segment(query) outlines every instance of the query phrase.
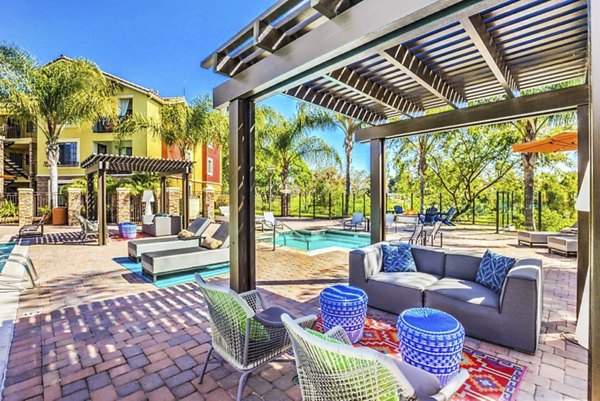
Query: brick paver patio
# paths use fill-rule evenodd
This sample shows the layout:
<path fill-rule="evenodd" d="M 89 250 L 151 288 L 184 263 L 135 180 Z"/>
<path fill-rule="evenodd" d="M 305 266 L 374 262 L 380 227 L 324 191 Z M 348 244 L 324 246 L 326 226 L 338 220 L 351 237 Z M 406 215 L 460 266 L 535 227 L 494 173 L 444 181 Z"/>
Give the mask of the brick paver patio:
<path fill-rule="evenodd" d="M 40 288 L 22 293 L 9 359 L 3 398 L 7 400 L 116 400 L 222 400 L 233 399 L 240 375 L 227 365 L 214 359 L 203 384 L 198 383 L 198 373 L 205 358 L 210 338 L 204 301 L 193 284 L 178 285 L 167 289 L 157 289 L 111 260 L 126 255 L 126 242 L 112 242 L 106 247 L 73 244 L 33 245 L 29 251 L 41 274 Z M 555 256 L 549 257 L 544 250 L 515 247 L 514 238 L 473 231 L 448 239 L 447 246 L 472 248 L 481 252 L 487 247 L 518 256 L 535 256 L 544 258 L 545 281 L 543 334 L 541 347 L 534 356 L 472 339 L 467 340 L 468 346 L 527 366 L 528 370 L 518 400 L 543 399 L 553 400 L 586 399 L 587 351 L 563 339 L 561 333 L 575 331 L 575 260 Z M 327 286 L 347 280 L 347 252 L 335 251 L 310 257 L 298 251 L 279 249 L 275 252 L 260 246 L 257 252 L 257 284 L 267 301 L 281 305 L 300 315 L 318 312 L 318 293 Z M 291 382 L 296 373 L 291 363 L 273 363 L 249 379 L 245 394 L 249 400 L 275 400 L 300 399 L 299 387 Z M 227 278 L 214 278 L 215 282 L 227 286 Z M 371 313 L 394 319 L 389 315 L 372 309 Z"/>

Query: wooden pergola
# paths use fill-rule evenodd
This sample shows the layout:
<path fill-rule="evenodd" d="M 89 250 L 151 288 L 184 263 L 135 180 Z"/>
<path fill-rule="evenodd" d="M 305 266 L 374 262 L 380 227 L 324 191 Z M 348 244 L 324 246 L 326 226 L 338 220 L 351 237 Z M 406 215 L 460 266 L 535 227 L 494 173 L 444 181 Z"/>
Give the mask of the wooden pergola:
<path fill-rule="evenodd" d="M 167 203 L 166 192 L 166 177 L 180 174 L 182 178 L 182 196 L 183 200 L 182 223 L 185 224 L 189 218 L 189 175 L 192 171 L 193 161 L 165 159 L 158 159 L 145 157 L 118 155 L 92 154 L 81 163 L 81 167 L 85 169 L 87 180 L 87 217 L 91 218 L 95 215 L 98 222 L 98 239 L 99 245 L 106 245 L 107 239 L 107 224 L 106 174 L 129 174 L 135 172 L 150 172 L 155 173 L 160 177 L 161 199 L 161 212 L 165 212 Z M 97 202 L 94 198 L 94 176 L 97 172 Z"/>
<path fill-rule="evenodd" d="M 395 0 L 280 0 L 237 33 L 204 60 L 201 65 L 229 78 L 213 90 L 214 107 L 229 107 L 230 126 L 230 209 L 231 251 L 231 288 L 240 292 L 255 288 L 254 179 L 254 103 L 276 94 L 284 94 L 372 124 L 356 134 L 357 141 L 371 143 L 371 242 L 385 240 L 385 141 L 391 138 L 435 132 L 575 110 L 578 116 L 579 185 L 588 161 L 591 165 L 591 212 L 579 212 L 578 305 L 581 300 L 587 270 L 590 265 L 591 286 L 590 349 L 590 399 L 600 400 L 600 296 L 600 217 L 596 216 L 600 203 L 600 94 L 600 6 L 588 0 L 415 0 L 399 2 Z M 562 89 L 554 90 L 549 85 L 566 82 Z"/>

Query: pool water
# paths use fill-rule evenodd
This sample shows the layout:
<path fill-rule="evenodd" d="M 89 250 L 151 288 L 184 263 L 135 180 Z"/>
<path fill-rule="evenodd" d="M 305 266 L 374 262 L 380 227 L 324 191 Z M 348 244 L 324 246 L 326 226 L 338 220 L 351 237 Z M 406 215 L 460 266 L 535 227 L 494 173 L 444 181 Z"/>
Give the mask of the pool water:
<path fill-rule="evenodd" d="M 9 242 L 5 243 L 0 243 L 0 255 L 6 254 L 10 254 L 16 245 L 16 243 L 14 242 Z"/>
<path fill-rule="evenodd" d="M 331 247 L 338 247 L 352 249 L 360 248 L 370 244 L 370 234 L 366 233 L 358 233 L 333 230 L 320 230 L 314 231 L 299 230 L 289 233 L 279 233 L 276 240 L 276 246 L 286 246 L 307 251 L 319 250 Z"/>

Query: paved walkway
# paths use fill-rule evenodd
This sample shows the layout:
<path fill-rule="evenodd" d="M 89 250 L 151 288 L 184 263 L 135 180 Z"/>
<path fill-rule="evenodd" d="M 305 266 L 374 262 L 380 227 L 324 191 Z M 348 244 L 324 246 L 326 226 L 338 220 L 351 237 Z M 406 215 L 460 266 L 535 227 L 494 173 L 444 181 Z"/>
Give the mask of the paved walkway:
<path fill-rule="evenodd" d="M 5 400 L 43 399 L 48 400 L 112 400 L 117 399 L 140 400 L 228 400 L 235 394 L 239 374 L 226 364 L 218 361 L 211 363 L 204 383 L 200 385 L 197 378 L 210 341 L 206 308 L 194 285 L 186 284 L 160 290 L 115 263 L 113 258 L 126 256 L 126 242 L 112 242 L 106 247 L 72 244 L 31 245 L 29 253 L 41 272 L 40 289 L 23 293 L 19 307 L 3 396 Z M 587 351 L 560 338 L 562 333 L 575 331 L 575 260 L 546 255 L 543 250 L 516 247 L 514 237 L 464 229 L 448 234 L 448 246 L 475 249 L 482 252 L 486 247 L 517 256 L 538 256 L 544 259 L 545 280 L 543 333 L 540 350 L 533 356 L 468 338 L 468 345 L 484 352 L 526 365 L 528 372 L 519 394 L 519 400 L 544 399 L 553 400 L 586 399 Z M 298 314 L 317 313 L 318 293 L 327 286 L 347 281 L 347 252 L 338 251 L 312 256 L 296 251 L 279 248 L 274 252 L 267 247 L 257 249 L 257 285 L 268 301 L 279 304 Z M 295 374 L 292 365 L 276 363 L 250 378 L 245 393 L 249 400 L 299 400 L 299 388 L 291 382 Z M 227 278 L 214 278 L 215 282 L 227 286 Z"/>

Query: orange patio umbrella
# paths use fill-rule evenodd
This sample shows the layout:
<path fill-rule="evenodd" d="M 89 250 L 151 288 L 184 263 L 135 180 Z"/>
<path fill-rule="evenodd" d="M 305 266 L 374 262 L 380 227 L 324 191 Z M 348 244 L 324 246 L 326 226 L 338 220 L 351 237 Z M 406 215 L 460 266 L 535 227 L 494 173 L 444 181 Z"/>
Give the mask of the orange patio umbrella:
<path fill-rule="evenodd" d="M 514 152 L 523 153 L 547 153 L 569 151 L 577 150 L 578 139 L 577 136 L 577 132 L 562 132 L 551 137 L 535 141 L 528 142 L 520 144 L 513 144 L 512 147 Z"/>

